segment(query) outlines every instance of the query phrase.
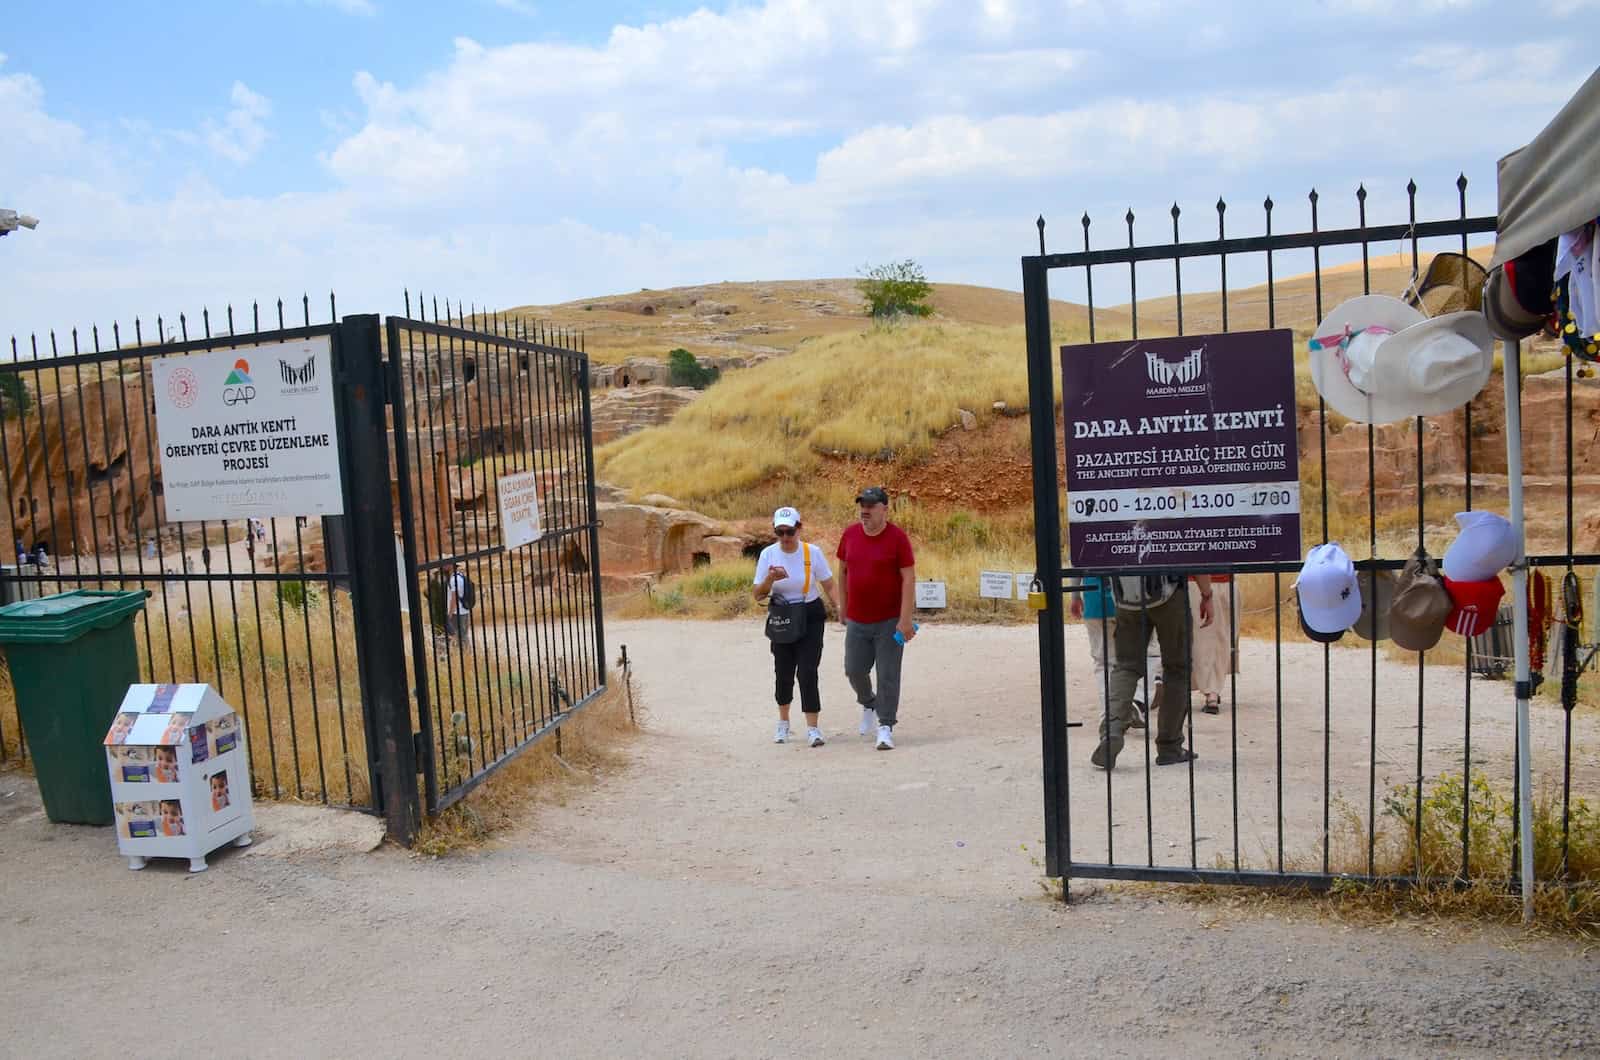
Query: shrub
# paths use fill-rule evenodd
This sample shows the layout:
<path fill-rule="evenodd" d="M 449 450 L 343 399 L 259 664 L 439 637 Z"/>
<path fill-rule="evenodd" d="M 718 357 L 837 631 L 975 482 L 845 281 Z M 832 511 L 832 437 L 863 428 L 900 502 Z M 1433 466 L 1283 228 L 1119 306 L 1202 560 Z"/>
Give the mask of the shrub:
<path fill-rule="evenodd" d="M 736 565 L 720 565 L 693 576 L 688 582 L 688 591 L 696 597 L 716 597 L 743 593 L 749 590 L 751 583 L 751 564 L 741 562 Z"/>
<path fill-rule="evenodd" d="M 319 595 L 316 590 L 303 581 L 287 581 L 279 583 L 277 590 L 277 596 L 282 603 L 291 608 L 303 610 L 310 604 L 315 603 Z"/>
<path fill-rule="evenodd" d="M 891 322 L 901 316 L 925 317 L 931 315 L 933 309 L 925 301 L 933 291 L 920 266 L 912 258 L 899 262 L 876 266 L 864 271 L 856 286 L 867 301 L 866 307 L 873 320 Z"/>
<path fill-rule="evenodd" d="M 720 377 L 720 370 L 713 366 L 702 365 L 692 353 L 682 348 L 675 348 L 669 352 L 669 363 L 672 382 L 677 386 L 688 386 L 700 390 L 704 389 Z"/>
<path fill-rule="evenodd" d="M 9 418 L 18 416 L 26 412 L 32 406 L 32 396 L 21 376 L 14 373 L 0 374 L 0 400 L 3 404 L 5 417 Z"/>
<path fill-rule="evenodd" d="M 681 614 L 686 608 L 686 600 L 682 587 L 674 587 L 662 592 L 650 592 L 649 599 L 653 611 L 659 614 Z"/>

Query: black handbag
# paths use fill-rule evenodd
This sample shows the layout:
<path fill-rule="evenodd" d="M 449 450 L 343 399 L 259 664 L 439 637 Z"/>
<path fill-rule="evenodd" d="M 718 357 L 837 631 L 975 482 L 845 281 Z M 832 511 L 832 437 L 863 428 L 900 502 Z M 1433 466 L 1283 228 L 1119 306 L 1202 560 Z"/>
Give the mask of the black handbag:
<path fill-rule="evenodd" d="M 765 627 L 766 636 L 775 644 L 792 644 L 803 638 L 806 632 L 807 618 L 805 598 L 808 594 L 811 565 L 809 547 L 801 541 L 800 546 L 804 553 L 805 575 L 799 602 L 785 602 L 774 596 L 769 603 Z"/>

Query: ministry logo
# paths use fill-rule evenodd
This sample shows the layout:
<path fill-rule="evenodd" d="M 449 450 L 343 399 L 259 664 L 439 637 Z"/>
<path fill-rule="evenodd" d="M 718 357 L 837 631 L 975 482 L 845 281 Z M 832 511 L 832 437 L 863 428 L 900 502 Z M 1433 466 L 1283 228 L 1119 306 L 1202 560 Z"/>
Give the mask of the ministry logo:
<path fill-rule="evenodd" d="M 283 382 L 289 386 L 304 386 L 309 384 L 314 380 L 315 372 L 315 357 L 310 357 L 301 365 L 297 367 L 279 359 L 280 370 Z"/>
<path fill-rule="evenodd" d="M 1201 375 L 1204 347 L 1192 351 L 1179 362 L 1170 362 L 1160 359 L 1154 352 L 1146 352 L 1147 372 L 1149 380 L 1159 386 L 1180 386 L 1194 382 Z"/>

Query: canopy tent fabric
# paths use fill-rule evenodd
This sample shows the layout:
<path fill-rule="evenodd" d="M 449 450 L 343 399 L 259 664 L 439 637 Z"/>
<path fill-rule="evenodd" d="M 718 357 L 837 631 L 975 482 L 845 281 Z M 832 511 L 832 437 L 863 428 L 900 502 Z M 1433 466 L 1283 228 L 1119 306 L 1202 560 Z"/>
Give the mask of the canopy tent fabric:
<path fill-rule="evenodd" d="M 1498 217 L 1496 246 L 1491 268 L 1517 257 L 1531 249 L 1600 216 L 1600 68 L 1597 69 L 1556 116 L 1528 145 L 1503 157 L 1498 164 Z"/>

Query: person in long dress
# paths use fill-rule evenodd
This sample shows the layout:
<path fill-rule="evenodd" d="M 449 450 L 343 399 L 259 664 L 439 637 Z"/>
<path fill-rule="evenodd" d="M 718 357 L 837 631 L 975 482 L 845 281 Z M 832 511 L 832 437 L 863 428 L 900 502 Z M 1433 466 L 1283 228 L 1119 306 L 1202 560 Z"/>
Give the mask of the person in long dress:
<path fill-rule="evenodd" d="M 1209 578 L 1213 595 L 1211 611 L 1214 620 L 1207 626 L 1200 619 L 1201 590 L 1191 577 L 1189 584 L 1189 597 L 1192 619 L 1192 689 L 1204 696 L 1202 713 L 1218 714 L 1223 697 L 1230 687 L 1229 676 L 1238 672 L 1239 601 L 1230 575 L 1214 574 Z"/>

